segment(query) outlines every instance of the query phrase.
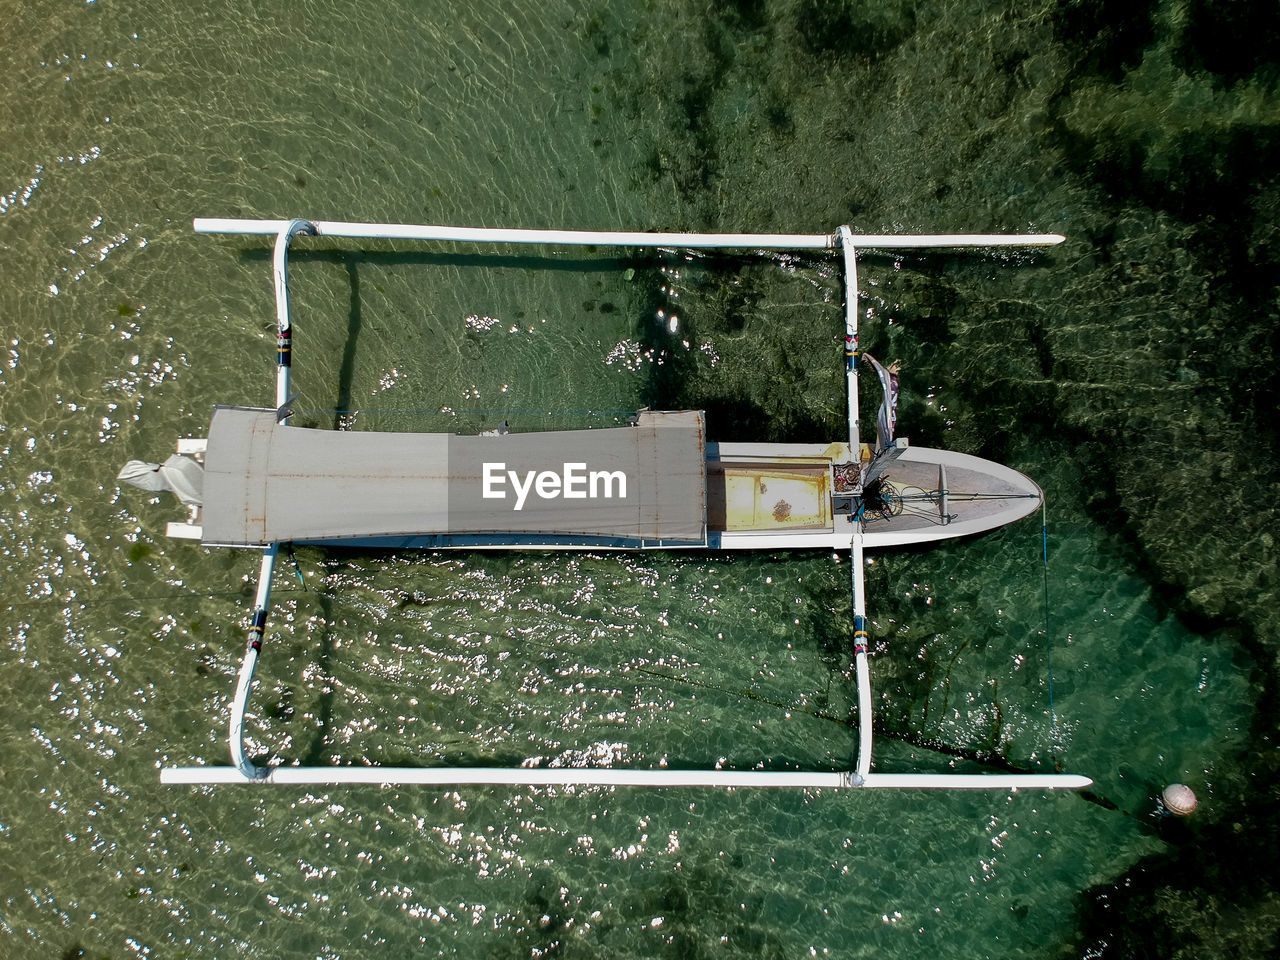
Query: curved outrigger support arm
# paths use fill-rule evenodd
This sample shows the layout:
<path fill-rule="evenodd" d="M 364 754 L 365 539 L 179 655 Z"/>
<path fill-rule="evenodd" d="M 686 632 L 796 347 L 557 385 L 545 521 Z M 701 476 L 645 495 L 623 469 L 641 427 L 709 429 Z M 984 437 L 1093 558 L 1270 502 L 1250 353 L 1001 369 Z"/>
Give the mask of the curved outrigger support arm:
<path fill-rule="evenodd" d="M 282 410 L 290 399 L 290 383 L 292 351 L 292 329 L 287 267 L 288 248 L 293 237 L 298 234 L 316 235 L 318 229 L 312 222 L 302 219 L 294 219 L 281 226 L 276 236 L 273 259 L 273 273 L 277 318 L 277 370 L 276 403 L 277 410 Z"/>
<path fill-rule="evenodd" d="M 243 778 L 250 781 L 263 779 L 269 771 L 255 766 L 246 758 L 243 740 L 244 719 L 262 646 L 270 603 L 271 584 L 278 552 L 278 544 L 273 543 L 264 549 L 260 569 L 252 621 L 246 640 L 246 647 L 239 674 L 229 722 L 228 739 L 232 764 Z M 288 248 L 293 237 L 299 234 L 315 235 L 317 230 L 314 224 L 304 219 L 293 219 L 282 225 L 277 233 L 273 254 L 273 275 L 277 320 L 277 360 L 276 405 L 282 420 L 286 421 L 291 398 L 292 325 L 288 278 Z"/>
<path fill-rule="evenodd" d="M 870 773 L 872 745 L 872 708 L 868 658 L 862 529 L 860 516 L 850 517 L 854 527 L 851 545 L 851 581 L 853 604 L 855 665 L 857 679 L 859 744 L 857 764 L 853 779 L 856 786 L 864 785 Z M 845 347 L 850 455 L 856 463 L 861 464 L 860 429 L 858 395 L 858 289 L 855 242 L 851 228 L 845 224 L 838 229 L 837 235 L 845 266 Z M 854 493 L 861 494 L 861 477 L 860 473 Z"/>
<path fill-rule="evenodd" d="M 866 628 L 863 546 L 860 520 L 855 519 L 855 532 L 853 536 L 851 552 L 855 662 L 858 697 L 858 712 L 859 746 L 854 785 L 863 785 L 870 773 L 872 746 L 872 704 L 868 657 L 868 634 Z"/>
<path fill-rule="evenodd" d="M 856 461 L 860 461 L 860 429 L 858 399 L 858 288 L 855 245 L 851 228 L 846 225 L 840 227 L 837 233 L 845 267 L 845 312 L 846 316 L 845 349 L 850 454 Z"/>
<path fill-rule="evenodd" d="M 255 766 L 245 756 L 243 737 L 244 719 L 263 640 L 270 601 L 271 583 L 278 552 L 278 544 L 272 544 L 263 551 L 252 622 L 246 640 L 246 647 L 239 674 L 229 722 L 228 738 L 232 763 L 243 779 L 250 781 L 263 779 L 269 771 Z"/>

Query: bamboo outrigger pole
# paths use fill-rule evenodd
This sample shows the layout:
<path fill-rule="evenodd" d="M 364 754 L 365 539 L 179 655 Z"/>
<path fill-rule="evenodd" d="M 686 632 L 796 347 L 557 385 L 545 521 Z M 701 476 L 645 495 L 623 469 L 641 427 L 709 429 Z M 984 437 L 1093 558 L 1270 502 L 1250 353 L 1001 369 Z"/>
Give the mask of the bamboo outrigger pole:
<path fill-rule="evenodd" d="M 196 218 L 192 224 L 196 233 L 251 235 L 277 235 L 290 224 L 309 223 L 313 235 L 357 239 L 394 239 L 486 243 L 735 249 L 834 249 L 840 245 L 840 234 L 741 234 L 478 228 L 431 225 L 365 223 L 337 221 L 263 220 L 215 218 Z M 1060 234 L 944 234 L 940 235 L 858 235 L 855 245 L 861 249 L 894 249 L 1052 246 L 1066 239 Z"/>
<path fill-rule="evenodd" d="M 1093 781 L 1074 775 L 871 774 L 871 692 L 867 654 L 861 522 L 855 517 L 851 539 L 852 581 L 859 705 L 859 753 L 855 771 L 762 771 L 584 768 L 443 768 L 255 766 L 245 755 L 243 735 L 245 715 L 264 638 L 278 544 L 270 544 L 262 553 L 254 610 L 228 726 L 231 767 L 193 766 L 163 768 L 160 779 L 163 784 L 381 784 L 573 786 L 876 788 L 994 789 L 998 790 L 1084 788 Z M 1057 234 L 1010 235 L 854 236 L 847 226 L 830 235 L 708 234 L 516 230 L 295 220 L 196 219 L 196 232 L 276 235 L 273 269 L 277 314 L 277 409 L 280 420 L 287 420 L 290 389 L 292 330 L 287 274 L 287 251 L 293 237 L 302 234 L 338 237 L 541 244 L 748 249 L 841 249 L 846 271 L 846 354 L 850 455 L 860 459 L 857 383 L 857 294 L 856 249 L 1054 245 L 1065 239 Z"/>

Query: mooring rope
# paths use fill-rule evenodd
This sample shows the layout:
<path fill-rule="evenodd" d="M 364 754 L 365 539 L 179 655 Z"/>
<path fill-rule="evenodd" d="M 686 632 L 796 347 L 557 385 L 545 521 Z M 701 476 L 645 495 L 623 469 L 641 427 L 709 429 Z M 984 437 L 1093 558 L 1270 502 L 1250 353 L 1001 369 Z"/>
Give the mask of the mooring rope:
<path fill-rule="evenodd" d="M 308 590 L 295 553 L 293 543 L 288 543 L 288 549 L 289 557 L 291 561 L 298 580 L 303 591 Z"/>

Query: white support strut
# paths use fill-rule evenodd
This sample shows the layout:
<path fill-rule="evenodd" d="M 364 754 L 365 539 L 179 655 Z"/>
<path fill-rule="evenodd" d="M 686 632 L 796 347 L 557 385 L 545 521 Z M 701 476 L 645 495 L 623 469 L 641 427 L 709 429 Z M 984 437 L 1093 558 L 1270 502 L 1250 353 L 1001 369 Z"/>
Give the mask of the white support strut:
<path fill-rule="evenodd" d="M 740 234 L 480 228 L 431 225 L 359 223 L 315 220 L 310 222 L 319 236 L 359 239 L 397 239 L 408 240 L 549 245 L 765 249 L 831 249 L 834 243 L 832 235 Z M 215 233 L 261 235 L 277 234 L 291 221 L 206 218 L 197 218 L 193 223 L 196 233 Z"/>
<path fill-rule="evenodd" d="M 248 775 L 234 767 L 190 766 L 162 769 L 161 782 L 167 785 L 269 784 L 282 785 L 408 785 L 455 786 L 465 785 L 646 787 L 651 788 L 709 788 L 896 789 L 907 788 L 1016 790 L 1021 789 L 1079 789 L 1092 784 L 1087 778 L 1073 775 L 874 774 L 860 781 L 850 772 L 693 770 L 607 768 L 378 767 L 370 766 L 296 767 L 283 765 L 259 770 L 261 775 Z"/>
<path fill-rule="evenodd" d="M 850 226 L 840 226 L 838 234 L 845 270 L 845 351 L 850 452 L 855 462 L 860 463 L 861 454 L 858 397 L 858 283 L 854 239 Z"/>
<path fill-rule="evenodd" d="M 859 746 L 856 773 L 856 780 L 865 781 L 870 774 L 872 747 L 872 703 L 868 656 L 868 637 L 866 625 L 863 545 L 860 519 L 855 519 L 855 531 L 853 535 L 851 550 L 855 663 L 858 694 L 858 716 Z"/>
<path fill-rule="evenodd" d="M 862 525 L 860 516 L 854 516 L 851 549 L 851 579 L 853 606 L 855 663 L 858 696 L 858 716 L 859 746 L 855 779 L 859 784 L 864 783 L 870 774 L 872 747 L 872 706 L 867 643 Z M 839 227 L 838 234 L 845 270 L 845 349 L 850 452 L 860 471 L 861 457 L 858 387 L 858 286 L 855 241 L 850 226 Z M 861 492 L 861 472 L 854 491 Z"/>
<path fill-rule="evenodd" d="M 835 788 L 852 786 L 850 773 L 842 772 L 695 770 L 556 767 L 549 768 L 437 767 L 418 768 L 363 766 L 308 767 L 277 766 L 261 770 L 261 776 L 247 777 L 236 768 L 193 766 L 162 770 L 162 782 L 172 784 L 243 783 L 296 784 L 375 784 L 580 786 L 691 787 L 722 788 L 744 787 Z"/>
<path fill-rule="evenodd" d="M 341 238 L 427 240 L 480 243 L 741 249 L 834 249 L 838 241 L 833 234 L 744 234 L 472 228 L 437 225 L 387 224 L 312 220 L 316 235 Z M 856 237 L 856 246 L 867 249 L 893 249 L 1051 246 L 1066 239 L 1057 234 L 949 234 L 941 235 L 866 235 Z M 251 235 L 277 235 L 293 221 L 274 219 L 195 218 L 194 232 Z"/>
<path fill-rule="evenodd" d="M 273 275 L 277 317 L 277 369 L 276 406 L 279 410 L 290 400 L 292 339 L 291 308 L 289 295 L 287 254 L 292 237 L 300 233 L 315 235 L 316 229 L 309 221 L 300 219 L 284 222 L 277 232 L 273 258 Z"/>
<path fill-rule="evenodd" d="M 266 771 L 253 765 L 245 756 L 243 740 L 244 719 L 265 632 L 265 624 L 270 602 L 271 583 L 279 546 L 273 543 L 263 551 L 252 624 L 247 637 L 245 653 L 239 673 L 229 724 L 228 737 L 233 770 L 246 780 L 253 781 L 260 780 Z"/>

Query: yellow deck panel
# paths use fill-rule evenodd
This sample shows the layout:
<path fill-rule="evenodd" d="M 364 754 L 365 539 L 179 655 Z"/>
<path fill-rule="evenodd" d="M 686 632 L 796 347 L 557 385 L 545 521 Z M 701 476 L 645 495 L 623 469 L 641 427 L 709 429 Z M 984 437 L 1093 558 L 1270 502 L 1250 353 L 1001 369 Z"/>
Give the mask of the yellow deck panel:
<path fill-rule="evenodd" d="M 826 462 L 789 464 L 765 463 L 710 462 L 708 466 L 708 527 L 713 530 L 732 531 L 814 530 L 831 528 L 830 468 Z"/>

